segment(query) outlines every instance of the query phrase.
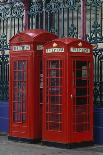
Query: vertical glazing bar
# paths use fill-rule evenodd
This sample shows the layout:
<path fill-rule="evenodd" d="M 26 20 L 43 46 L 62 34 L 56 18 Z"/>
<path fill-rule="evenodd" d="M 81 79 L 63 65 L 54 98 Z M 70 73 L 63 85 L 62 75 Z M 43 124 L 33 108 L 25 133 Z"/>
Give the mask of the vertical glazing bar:
<path fill-rule="evenodd" d="M 49 118 L 50 110 L 49 109 L 50 105 L 50 101 L 51 99 L 49 95 L 49 89 L 51 85 L 50 80 L 49 74 L 50 62 L 49 60 L 46 60 L 46 65 L 47 69 L 46 67 L 47 77 L 47 87 L 48 101 L 48 107 L 47 114 L 48 118 L 47 116 L 47 121 L 48 131 L 49 129 Z"/>
<path fill-rule="evenodd" d="M 74 108 L 75 114 L 75 131 L 77 130 L 77 126 L 76 128 L 77 122 L 76 117 L 77 111 L 76 113 L 77 109 L 77 105 L 76 107 L 77 103 L 77 91 L 75 94 L 75 104 L 74 102 L 75 106 L 75 110 Z M 78 63 L 77 62 L 79 61 L 75 60 L 74 59 L 75 63 L 75 68 L 74 75 L 75 73 L 74 79 L 75 83 L 74 81 L 75 85 L 74 86 L 76 92 L 76 84 L 77 76 L 76 71 L 77 73 L 77 67 Z"/>
<path fill-rule="evenodd" d="M 93 55 L 94 63 L 94 82 L 96 82 L 96 57 L 97 56 Z"/>
<path fill-rule="evenodd" d="M 84 41 L 86 38 L 86 0 L 81 0 L 81 37 Z"/>
<path fill-rule="evenodd" d="M 58 104 L 59 113 L 61 113 L 60 108 L 60 101 L 61 101 L 60 97 L 61 93 L 60 94 L 61 84 L 60 82 L 61 80 L 60 81 L 61 77 L 60 75 L 62 70 L 60 69 L 62 68 L 61 65 L 61 60 L 58 60 L 59 67 L 58 68 L 59 75 L 57 76 L 59 77 L 58 82 L 59 82 L 58 86 L 59 90 L 59 95 L 58 93 L 59 98 L 58 101 L 59 99 Z M 59 116 L 58 120 L 59 118 L 59 122 L 57 123 L 59 123 L 58 127 L 60 132 L 60 127 L 61 123 L 60 118 L 61 114 L 59 114 L 58 118 Z"/>

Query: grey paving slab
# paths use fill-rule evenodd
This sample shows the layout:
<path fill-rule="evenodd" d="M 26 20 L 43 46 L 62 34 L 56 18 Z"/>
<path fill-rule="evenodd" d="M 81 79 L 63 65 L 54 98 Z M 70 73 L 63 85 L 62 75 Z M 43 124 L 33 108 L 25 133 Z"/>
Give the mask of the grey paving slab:
<path fill-rule="evenodd" d="M 21 143 L 9 141 L 8 140 L 6 136 L 0 136 L 0 155 L 103 155 L 103 147 L 101 146 L 97 146 L 89 147 L 74 149 L 63 149 L 51 147 L 43 146 L 40 144 L 31 144 Z"/>

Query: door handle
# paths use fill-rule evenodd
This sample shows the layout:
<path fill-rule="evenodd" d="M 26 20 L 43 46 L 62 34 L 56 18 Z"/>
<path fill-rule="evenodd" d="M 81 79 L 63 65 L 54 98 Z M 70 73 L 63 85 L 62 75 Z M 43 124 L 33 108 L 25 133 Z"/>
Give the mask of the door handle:
<path fill-rule="evenodd" d="M 71 94 L 70 96 L 72 100 L 73 96 L 73 95 Z"/>

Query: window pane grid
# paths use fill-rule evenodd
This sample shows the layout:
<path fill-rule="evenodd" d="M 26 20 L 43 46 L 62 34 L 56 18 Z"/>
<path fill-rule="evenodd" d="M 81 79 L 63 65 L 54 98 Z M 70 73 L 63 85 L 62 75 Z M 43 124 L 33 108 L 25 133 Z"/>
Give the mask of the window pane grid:
<path fill-rule="evenodd" d="M 62 131 L 62 101 L 63 91 L 62 93 L 63 87 L 63 82 L 62 84 L 63 78 L 63 64 L 62 60 L 48 60 L 47 63 L 47 73 L 46 77 L 47 77 L 46 87 L 47 85 L 46 90 L 47 95 L 46 104 L 46 126 L 47 130 Z"/>
<path fill-rule="evenodd" d="M 72 109 L 73 115 L 73 124 L 72 122 L 73 127 L 73 131 L 76 132 L 82 132 L 87 131 L 90 127 L 89 119 L 90 105 L 90 81 L 89 83 L 90 66 L 88 61 L 82 61 L 74 60 L 73 63 L 73 86 L 75 90 L 75 94 L 73 98 L 73 105 Z"/>
<path fill-rule="evenodd" d="M 26 89 L 27 85 L 26 87 L 27 77 L 27 61 L 25 60 L 18 60 L 20 61 L 15 61 L 14 64 L 13 68 L 14 70 L 13 69 L 14 74 L 13 87 L 14 90 L 13 93 L 14 91 L 13 96 L 13 121 L 16 122 L 21 123 L 19 122 L 23 123 L 26 123 L 26 114 L 27 110 L 26 105 L 27 100 L 26 95 Z"/>

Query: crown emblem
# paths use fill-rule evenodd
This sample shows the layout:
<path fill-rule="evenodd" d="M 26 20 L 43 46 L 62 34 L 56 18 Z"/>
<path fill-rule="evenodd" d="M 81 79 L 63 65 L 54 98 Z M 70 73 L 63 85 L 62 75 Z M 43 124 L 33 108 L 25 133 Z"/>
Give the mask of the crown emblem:
<path fill-rule="evenodd" d="M 82 47 L 82 43 L 81 42 L 77 45 L 81 47 Z"/>
<path fill-rule="evenodd" d="M 53 47 L 57 47 L 57 43 L 54 42 L 53 45 Z"/>

